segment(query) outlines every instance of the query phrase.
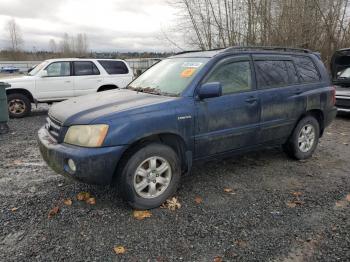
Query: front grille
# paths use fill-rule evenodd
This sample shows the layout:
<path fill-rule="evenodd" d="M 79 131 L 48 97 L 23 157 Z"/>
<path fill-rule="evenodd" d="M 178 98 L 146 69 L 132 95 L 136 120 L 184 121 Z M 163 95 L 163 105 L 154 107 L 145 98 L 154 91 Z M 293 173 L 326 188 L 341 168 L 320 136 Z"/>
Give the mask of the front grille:
<path fill-rule="evenodd" d="M 49 133 L 52 137 L 53 138 L 58 142 L 59 140 L 60 135 L 62 127 L 60 122 L 57 121 L 50 117 L 46 118 L 47 122 L 45 126 Z"/>
<path fill-rule="evenodd" d="M 343 97 L 345 98 L 340 97 L 336 97 L 336 105 L 337 107 L 346 108 L 350 108 L 350 97 Z"/>

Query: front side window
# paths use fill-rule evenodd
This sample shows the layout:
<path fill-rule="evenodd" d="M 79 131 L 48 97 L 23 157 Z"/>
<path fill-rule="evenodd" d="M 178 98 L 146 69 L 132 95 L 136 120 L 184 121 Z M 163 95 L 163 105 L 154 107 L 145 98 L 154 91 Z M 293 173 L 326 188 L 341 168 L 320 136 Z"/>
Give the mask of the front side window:
<path fill-rule="evenodd" d="M 297 56 L 299 57 L 295 57 L 294 59 L 297 69 L 299 72 L 301 80 L 304 83 L 309 83 L 316 82 L 320 80 L 320 76 L 318 71 L 315 65 L 312 60 L 308 57 L 307 57 Z"/>
<path fill-rule="evenodd" d="M 99 75 L 100 73 L 95 64 L 91 62 L 87 61 L 81 61 L 77 62 L 74 62 L 74 75 L 78 76 L 91 75 Z"/>
<path fill-rule="evenodd" d="M 98 61 L 106 71 L 109 74 L 128 74 L 129 72 L 128 68 L 124 62 L 120 61 L 102 60 L 98 60 Z"/>
<path fill-rule="evenodd" d="M 259 88 L 265 88 L 263 89 L 269 88 L 285 86 L 289 84 L 289 75 L 287 66 L 285 62 L 286 61 L 280 61 L 270 60 L 268 61 L 255 61 L 255 62 L 257 81 Z"/>
<path fill-rule="evenodd" d="M 242 61 L 240 62 L 235 62 L 227 63 L 220 65 L 212 71 L 212 72 L 209 76 L 205 81 L 206 83 L 215 82 L 220 82 L 222 86 L 222 90 L 223 94 L 228 94 L 248 91 L 252 89 L 251 70 L 249 61 Z"/>
<path fill-rule="evenodd" d="M 35 75 L 49 64 L 49 62 L 47 61 L 45 61 L 41 63 L 40 64 L 35 66 L 29 73 L 29 75 L 33 76 Z"/>
<path fill-rule="evenodd" d="M 55 63 L 51 63 L 46 69 L 47 73 L 47 76 L 52 77 L 66 76 L 70 76 L 70 62 L 53 62 Z"/>
<path fill-rule="evenodd" d="M 128 89 L 160 95 L 179 96 L 186 88 L 191 82 L 197 74 L 209 60 L 209 58 L 171 58 L 163 60 L 152 67 L 146 71 L 131 83 L 129 84 Z"/>

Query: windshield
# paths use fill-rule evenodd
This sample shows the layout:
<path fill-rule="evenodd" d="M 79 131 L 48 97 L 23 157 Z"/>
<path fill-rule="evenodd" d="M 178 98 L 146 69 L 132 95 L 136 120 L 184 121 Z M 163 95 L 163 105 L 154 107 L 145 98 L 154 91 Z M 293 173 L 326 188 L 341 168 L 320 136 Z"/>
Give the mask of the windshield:
<path fill-rule="evenodd" d="M 35 75 L 49 63 L 48 61 L 45 61 L 36 66 L 33 70 L 28 73 L 29 75 L 33 76 Z"/>
<path fill-rule="evenodd" d="M 158 63 L 152 67 L 132 82 L 128 87 L 128 88 L 136 91 L 150 93 L 159 95 L 178 96 L 187 87 L 194 77 L 203 66 L 208 62 L 209 58 L 173 58 L 169 59 L 166 59 Z"/>

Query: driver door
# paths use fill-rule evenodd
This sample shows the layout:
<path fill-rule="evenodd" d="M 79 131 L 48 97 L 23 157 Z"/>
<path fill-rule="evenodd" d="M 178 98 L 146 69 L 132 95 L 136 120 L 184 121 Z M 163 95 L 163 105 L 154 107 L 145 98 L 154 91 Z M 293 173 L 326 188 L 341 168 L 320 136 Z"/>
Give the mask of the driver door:
<path fill-rule="evenodd" d="M 71 72 L 71 63 L 64 61 L 60 61 L 58 62 L 54 62 L 48 65 L 44 70 L 47 70 L 47 75 L 39 78 L 36 81 L 36 89 L 37 97 L 39 101 L 50 101 L 48 100 L 54 101 L 67 99 L 74 96 L 74 83 L 72 79 Z"/>
<path fill-rule="evenodd" d="M 247 147 L 255 145 L 259 123 L 259 100 L 252 71 L 253 66 L 251 61 L 250 56 L 241 56 L 223 60 L 217 64 L 202 83 L 220 82 L 222 85 L 223 96 L 196 101 L 196 113 L 195 158 L 200 158 Z"/>

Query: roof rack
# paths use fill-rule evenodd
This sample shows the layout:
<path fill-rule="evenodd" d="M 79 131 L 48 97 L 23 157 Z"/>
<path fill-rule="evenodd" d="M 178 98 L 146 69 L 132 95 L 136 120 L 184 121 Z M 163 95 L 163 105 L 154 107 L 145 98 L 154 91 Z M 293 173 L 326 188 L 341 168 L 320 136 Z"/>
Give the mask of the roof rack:
<path fill-rule="evenodd" d="M 274 46 L 234 46 L 232 47 L 226 48 L 224 52 L 238 51 L 242 51 L 261 50 L 275 51 L 292 52 L 311 53 L 312 53 L 312 51 L 307 49 L 299 48 L 282 47 Z"/>
<path fill-rule="evenodd" d="M 234 46 L 226 48 L 221 48 L 205 50 L 196 50 L 184 51 L 174 54 L 177 55 L 199 52 L 214 51 L 218 51 L 222 50 L 224 52 L 243 51 L 261 50 L 272 51 L 294 52 L 307 53 L 313 53 L 312 51 L 308 49 L 298 48 L 287 47 L 269 46 Z"/>
<path fill-rule="evenodd" d="M 189 53 L 201 52 L 214 51 L 224 50 L 226 48 L 217 48 L 217 49 L 201 50 L 193 50 L 183 51 L 175 54 L 175 55 L 179 55 Z"/>

